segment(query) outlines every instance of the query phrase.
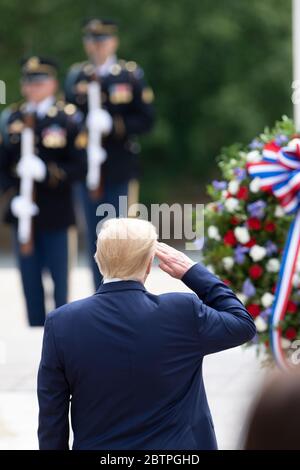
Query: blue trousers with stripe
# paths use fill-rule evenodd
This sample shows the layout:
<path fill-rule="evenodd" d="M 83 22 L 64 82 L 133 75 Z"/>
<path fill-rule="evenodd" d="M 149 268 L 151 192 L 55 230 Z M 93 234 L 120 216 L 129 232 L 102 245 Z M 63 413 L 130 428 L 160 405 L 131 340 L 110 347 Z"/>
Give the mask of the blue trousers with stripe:
<path fill-rule="evenodd" d="M 67 302 L 68 283 L 68 242 L 67 229 L 53 231 L 36 231 L 35 235 L 33 252 L 28 255 L 21 254 L 16 232 L 14 232 L 15 249 L 23 287 L 26 303 L 28 319 L 30 326 L 44 326 L 46 312 L 45 301 L 45 293 L 42 278 L 43 271 L 47 270 L 50 274 L 54 284 L 54 299 L 55 307 L 59 307 Z"/>

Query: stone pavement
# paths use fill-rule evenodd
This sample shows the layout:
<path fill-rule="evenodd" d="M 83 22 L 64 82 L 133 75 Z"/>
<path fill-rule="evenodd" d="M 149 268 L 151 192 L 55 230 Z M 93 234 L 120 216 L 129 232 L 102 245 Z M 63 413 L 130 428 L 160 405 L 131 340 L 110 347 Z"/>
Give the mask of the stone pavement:
<path fill-rule="evenodd" d="M 36 395 L 36 375 L 40 356 L 42 336 L 42 328 L 31 329 L 26 324 L 22 295 L 18 273 L 9 261 L 5 266 L 0 268 L 0 449 L 36 449 L 38 445 L 36 435 L 38 410 Z M 225 352 L 212 355 L 205 358 L 204 365 L 204 373 L 207 393 L 214 421 L 219 447 L 223 449 L 233 449 L 238 448 L 242 431 L 243 423 L 251 402 L 264 375 L 253 349 L 234 348 Z M 175 290 L 184 291 L 188 289 L 180 282 L 169 277 L 156 266 L 147 281 L 148 290 L 157 293 Z M 71 296 L 72 300 L 86 296 L 91 293 L 91 281 L 88 269 L 83 266 L 73 269 L 71 280 Z M 51 288 L 49 281 L 47 286 Z"/>

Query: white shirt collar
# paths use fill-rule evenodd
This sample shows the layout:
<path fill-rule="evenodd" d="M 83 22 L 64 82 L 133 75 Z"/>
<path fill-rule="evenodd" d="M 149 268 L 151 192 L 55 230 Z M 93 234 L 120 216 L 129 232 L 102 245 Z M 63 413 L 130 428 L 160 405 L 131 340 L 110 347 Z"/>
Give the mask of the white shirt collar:
<path fill-rule="evenodd" d="M 117 59 L 116 55 L 111 55 L 113 56 L 108 57 L 105 62 L 101 65 L 97 67 L 97 72 L 99 76 L 104 76 L 109 75 L 111 66 L 116 63 Z"/>
<path fill-rule="evenodd" d="M 109 283 L 112 282 L 117 282 L 122 281 L 124 282 L 129 281 L 142 282 L 135 279 L 129 279 L 113 278 L 103 278 L 103 284 Z"/>
<path fill-rule="evenodd" d="M 104 278 L 103 280 L 103 284 L 109 283 L 112 282 L 116 282 L 124 280 L 120 278 Z"/>
<path fill-rule="evenodd" d="M 36 112 L 39 117 L 44 117 L 47 113 L 50 107 L 54 104 L 55 100 L 55 96 L 50 96 L 38 103 L 30 102 L 26 102 L 26 111 L 29 112 Z"/>

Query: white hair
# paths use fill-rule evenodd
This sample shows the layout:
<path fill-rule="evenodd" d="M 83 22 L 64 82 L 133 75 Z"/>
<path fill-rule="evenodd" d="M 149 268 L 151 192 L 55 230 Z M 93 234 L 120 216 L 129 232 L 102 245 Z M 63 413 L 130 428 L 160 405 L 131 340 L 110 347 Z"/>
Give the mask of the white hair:
<path fill-rule="evenodd" d="M 154 254 L 157 237 L 156 229 L 152 223 L 144 220 L 132 218 L 113 218 L 104 222 L 97 239 L 97 249 L 95 255 L 95 259 L 104 278 L 120 278 L 125 280 L 132 279 L 140 280 L 144 278 L 147 267 Z"/>

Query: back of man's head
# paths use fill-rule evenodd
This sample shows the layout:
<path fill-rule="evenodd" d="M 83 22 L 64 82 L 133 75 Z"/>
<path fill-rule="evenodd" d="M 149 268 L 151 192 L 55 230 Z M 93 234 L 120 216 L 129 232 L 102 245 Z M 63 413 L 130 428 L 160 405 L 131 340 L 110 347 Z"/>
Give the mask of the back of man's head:
<path fill-rule="evenodd" d="M 98 237 L 95 259 L 102 274 L 104 279 L 113 278 L 118 278 L 126 280 L 133 279 L 144 281 L 148 266 L 154 255 L 157 236 L 155 227 L 149 222 L 144 220 L 131 218 L 116 218 L 107 220 L 102 227 Z"/>

